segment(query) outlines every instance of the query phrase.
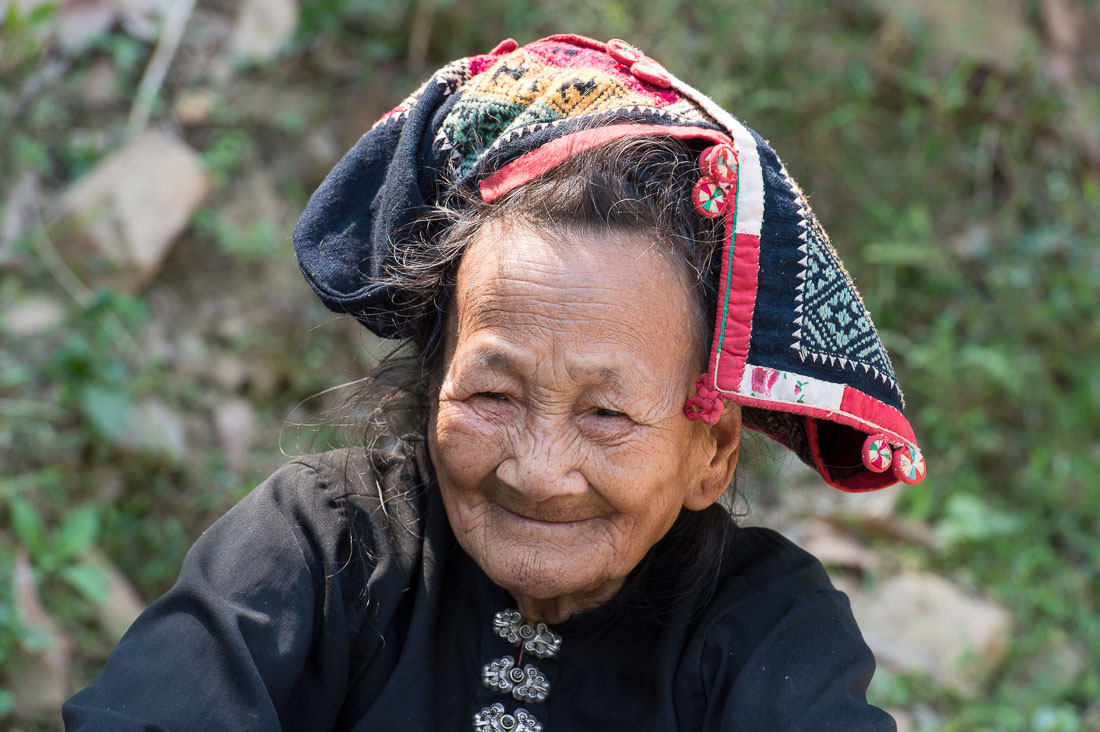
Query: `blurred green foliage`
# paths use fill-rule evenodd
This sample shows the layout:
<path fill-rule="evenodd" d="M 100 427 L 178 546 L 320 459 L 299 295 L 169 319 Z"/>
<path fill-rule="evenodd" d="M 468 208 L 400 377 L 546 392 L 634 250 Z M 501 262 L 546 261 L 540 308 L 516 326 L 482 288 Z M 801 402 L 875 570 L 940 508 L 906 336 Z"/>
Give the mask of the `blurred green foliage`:
<path fill-rule="evenodd" d="M 186 132 L 216 187 L 213 201 L 197 213 L 188 236 L 237 273 L 253 273 L 287 253 L 285 224 L 264 217 L 242 226 L 218 207 L 249 169 L 283 159 L 335 115 L 376 115 L 396 103 L 428 72 L 453 57 L 486 51 L 507 36 L 524 41 L 561 31 L 629 39 L 767 136 L 803 187 L 857 281 L 895 363 L 931 472 L 925 484 L 904 491 L 900 509 L 910 518 L 931 523 L 947 548 L 942 552 L 906 547 L 905 560 L 980 588 L 1010 608 L 1018 622 L 1008 659 L 976 701 L 956 698 L 924 679 L 878 675 L 872 689 L 875 702 L 924 712 L 917 726 L 950 730 L 1085 732 L 1086 713 L 1100 716 L 1100 562 L 1100 312 L 1100 178 L 1088 134 L 1100 127 L 1099 61 L 1093 49 L 1078 65 L 1093 76 L 1071 88 L 1056 82 L 1038 49 L 1049 42 L 1043 3 L 1015 3 L 1032 44 L 1000 53 L 986 36 L 949 47 L 942 29 L 907 3 L 789 1 L 724 3 L 589 1 L 442 0 L 405 4 L 376 0 L 314 0 L 302 4 L 296 36 L 277 60 L 235 70 L 247 88 L 294 88 L 319 96 L 323 103 L 252 108 L 237 88 L 202 79 L 191 84 L 214 89 L 214 114 Z M 0 668 L 16 673 L 20 655 L 43 641 L 13 611 L 12 575 L 16 552 L 29 556 L 47 609 L 77 641 L 75 679 L 86 681 L 112 647 L 84 608 L 103 599 L 104 579 L 84 558 L 92 546 L 105 551 L 149 600 L 168 586 L 194 536 L 256 481 L 230 471 L 214 442 L 184 460 L 128 453 L 120 443 L 134 402 L 152 394 L 185 411 L 206 408 L 213 389 L 134 349 L 156 317 L 144 300 L 105 290 L 77 300 L 60 283 L 39 226 L 32 224 L 0 247 L 0 299 L 7 303 L 41 292 L 69 300 L 62 323 L 18 344 L 0 329 Z M 61 58 L 49 38 L 57 7 L 47 3 L 25 14 L 8 2 L 0 34 L 0 197 L 6 201 L 23 174 L 33 174 L 47 193 L 59 191 L 116 146 L 151 44 L 111 29 L 75 58 Z M 314 343 L 288 354 L 278 385 L 251 397 L 264 417 L 278 423 L 301 398 L 349 377 L 330 350 Z M 82 109 L 80 86 L 96 64 L 109 64 L 119 102 L 109 109 Z M 280 188 L 297 211 L 317 179 L 288 162 Z M 1071 676 L 1043 664 L 1050 647 L 1066 644 L 1085 650 L 1082 668 Z M 226 336 L 226 349 L 247 356 L 262 334 Z M 1100 27 L 1100 9 L 1084 2 L 1076 6 L 1093 29 Z M 189 85 L 168 80 L 159 111 Z M 15 705 L 10 692 L 1 692 L 0 719 Z M 51 62 L 67 66 L 57 78 L 42 75 Z M 104 499 L 105 480 L 120 487 Z"/>

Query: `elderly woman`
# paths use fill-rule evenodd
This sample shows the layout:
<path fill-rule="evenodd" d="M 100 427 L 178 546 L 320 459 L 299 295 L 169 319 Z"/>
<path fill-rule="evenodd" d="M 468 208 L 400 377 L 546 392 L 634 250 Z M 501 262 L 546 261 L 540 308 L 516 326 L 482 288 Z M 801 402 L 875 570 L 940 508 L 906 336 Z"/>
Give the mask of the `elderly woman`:
<path fill-rule="evenodd" d="M 558 35 L 520 48 L 513 41 L 446 66 L 363 137 L 316 191 L 294 234 L 299 261 L 309 283 L 331 309 L 352 314 L 379 336 L 403 339 L 404 347 L 377 367 L 359 398 L 367 424 L 367 448 L 301 458 L 272 476 L 200 538 L 185 561 L 178 583 L 143 614 L 119 644 L 99 679 L 67 703 L 64 717 L 70 730 L 691 730 L 894 730 L 890 717 L 864 700 L 874 663 L 848 608 L 817 561 L 771 530 L 739 528 L 719 500 L 733 477 L 743 428 L 757 429 L 785 444 L 835 487 L 858 492 L 921 479 L 925 472 L 887 355 L 849 278 L 799 190 L 767 143 L 719 107 L 625 42 Z"/>

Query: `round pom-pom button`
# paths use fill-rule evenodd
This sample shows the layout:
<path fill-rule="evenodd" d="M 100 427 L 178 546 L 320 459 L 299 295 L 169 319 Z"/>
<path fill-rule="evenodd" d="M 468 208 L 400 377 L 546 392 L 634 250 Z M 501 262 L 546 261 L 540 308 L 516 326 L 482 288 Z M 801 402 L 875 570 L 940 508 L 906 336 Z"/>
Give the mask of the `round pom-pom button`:
<path fill-rule="evenodd" d="M 862 462 L 867 469 L 876 473 L 882 473 L 889 469 L 893 461 L 893 452 L 885 436 L 881 434 L 875 434 L 867 437 L 864 443 L 862 451 Z"/>
<path fill-rule="evenodd" d="M 902 482 L 909 485 L 914 485 L 920 483 L 926 475 L 926 465 L 922 454 L 917 447 L 909 445 L 904 445 L 894 451 L 893 474 Z"/>
<path fill-rule="evenodd" d="M 736 151 L 730 144 L 717 144 L 706 148 L 700 156 L 700 168 L 703 175 L 711 177 L 723 186 L 729 187 L 736 183 L 738 158 Z"/>
<path fill-rule="evenodd" d="M 643 59 L 633 64 L 630 69 L 631 73 L 637 78 L 642 81 L 650 84 L 659 88 L 669 88 L 672 84 L 672 77 L 661 65 L 649 59 Z"/>
<path fill-rule="evenodd" d="M 726 191 L 712 178 L 704 176 L 693 186 L 692 199 L 696 211 L 705 217 L 712 218 L 717 218 L 725 212 L 727 205 L 727 198 Z"/>
<path fill-rule="evenodd" d="M 605 46 L 607 53 L 618 62 L 629 67 L 642 59 L 643 55 L 640 51 L 627 42 L 620 39 L 612 39 L 606 42 Z"/>

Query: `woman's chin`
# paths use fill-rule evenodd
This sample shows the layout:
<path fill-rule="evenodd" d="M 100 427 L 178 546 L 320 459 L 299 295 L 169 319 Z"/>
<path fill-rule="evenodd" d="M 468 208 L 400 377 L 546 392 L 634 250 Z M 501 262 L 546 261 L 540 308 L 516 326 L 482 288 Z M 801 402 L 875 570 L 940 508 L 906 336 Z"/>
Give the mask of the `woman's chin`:
<path fill-rule="evenodd" d="M 601 576 L 600 567 L 586 556 L 568 557 L 546 546 L 519 546 L 514 545 L 487 552 L 483 557 L 479 551 L 471 556 L 494 583 L 506 590 L 514 597 L 545 601 L 561 598 L 605 594 L 607 588 L 616 582 Z"/>

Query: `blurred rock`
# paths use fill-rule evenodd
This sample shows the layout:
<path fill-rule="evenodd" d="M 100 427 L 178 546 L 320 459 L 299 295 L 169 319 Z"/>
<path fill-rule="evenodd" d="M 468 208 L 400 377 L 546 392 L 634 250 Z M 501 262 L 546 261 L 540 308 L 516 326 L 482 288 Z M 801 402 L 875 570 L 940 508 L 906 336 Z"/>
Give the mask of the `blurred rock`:
<path fill-rule="evenodd" d="M 904 487 L 899 484 L 873 493 L 848 494 L 837 491 L 818 480 L 816 484 L 798 483 L 797 495 L 789 491 L 782 499 L 784 503 L 782 511 L 785 516 L 795 516 L 807 513 L 842 528 L 856 531 L 861 534 L 871 534 L 888 537 L 923 547 L 932 551 L 941 551 L 943 542 L 931 526 L 896 515 L 894 509 Z M 809 480 L 816 480 L 816 474 L 810 473 Z"/>
<path fill-rule="evenodd" d="M 120 86 L 114 63 L 106 58 L 102 58 L 92 63 L 85 73 L 80 88 L 81 99 L 88 109 L 99 111 L 106 111 L 122 102 L 123 98 L 121 93 Z"/>
<path fill-rule="evenodd" d="M 127 428 L 120 441 L 120 446 L 133 452 L 167 457 L 180 462 L 187 454 L 186 428 L 184 420 L 177 412 L 159 400 L 149 399 L 135 405 L 131 408 Z"/>
<path fill-rule="evenodd" d="M 804 549 L 814 555 L 826 566 L 857 570 L 863 572 L 873 571 L 881 567 L 884 561 L 880 554 L 865 546 L 850 534 L 827 522 L 814 519 L 809 519 L 784 528 L 784 533 Z"/>
<path fill-rule="evenodd" d="M 849 596 L 854 614 L 866 640 L 881 665 L 896 673 L 924 673 L 936 683 L 958 694 L 973 695 L 1005 656 L 1013 622 L 1012 614 L 995 602 L 971 597 L 955 585 L 936 575 L 907 571 L 885 579 L 869 590 L 840 579 L 837 583 Z"/>
<path fill-rule="evenodd" d="M 86 277 L 93 286 L 109 286 L 131 293 L 139 291 L 154 278 L 175 240 L 188 224 L 192 214 L 210 192 L 210 184 L 197 156 L 185 143 L 166 133 L 151 131 L 145 133 L 98 164 L 93 170 L 63 193 L 51 217 L 51 233 L 58 247 L 72 266 Z"/>
<path fill-rule="evenodd" d="M 224 206 L 218 208 L 225 222 L 231 225 L 235 231 L 244 233 L 257 222 L 270 222 L 276 234 L 282 234 L 284 229 L 288 229 L 291 218 L 291 211 L 288 203 L 279 191 L 274 178 L 268 171 L 256 169 L 246 175 L 233 189 L 231 196 Z M 275 242 L 271 242 L 275 246 L 279 245 Z"/>
<path fill-rule="evenodd" d="M 264 62 L 275 58 L 283 47 L 291 38 L 296 30 L 298 19 L 298 6 L 296 0 L 242 0 L 239 6 L 232 42 L 233 56 L 239 59 L 258 62 Z"/>
<path fill-rule="evenodd" d="M 210 120 L 212 116 L 217 96 L 213 90 L 205 88 L 197 89 L 184 89 L 177 97 L 174 108 L 176 116 L 181 124 L 188 127 L 204 123 Z"/>
<path fill-rule="evenodd" d="M 16 336 L 29 337 L 41 334 L 56 328 L 64 320 L 66 313 L 65 307 L 54 299 L 42 296 L 36 296 L 24 300 L 8 308 L 6 312 L 0 313 L 0 329 Z"/>
<path fill-rule="evenodd" d="M 240 357 L 226 353 L 220 353 L 215 356 L 211 368 L 211 376 L 214 381 L 223 391 L 233 394 L 241 393 L 247 386 L 250 375 L 250 369 Z"/>
<path fill-rule="evenodd" d="M 59 718 L 61 706 L 71 693 L 69 681 L 69 667 L 72 654 L 72 641 L 61 630 L 42 605 L 35 580 L 34 571 L 29 556 L 21 549 L 15 552 L 12 586 L 14 607 L 25 629 L 20 650 L 20 673 L 17 678 L 8 679 L 15 697 L 14 717 L 25 719 L 48 716 Z"/>
<path fill-rule="evenodd" d="M 894 717 L 897 727 L 896 732 L 913 732 L 914 728 L 914 724 L 912 716 L 907 710 L 899 709 L 887 709 L 888 713 Z"/>
<path fill-rule="evenodd" d="M 93 549 L 84 556 L 83 560 L 97 567 L 103 574 L 107 581 L 105 603 L 94 606 L 97 621 L 112 643 L 116 643 L 137 617 L 145 609 L 145 604 L 128 578 L 99 549 Z"/>
<path fill-rule="evenodd" d="M 221 448 L 225 456 L 229 470 L 236 474 L 240 474 L 246 465 L 251 442 L 251 435 L 256 413 L 251 403 L 242 399 L 231 399 L 216 407 L 214 414 L 215 426 Z"/>

